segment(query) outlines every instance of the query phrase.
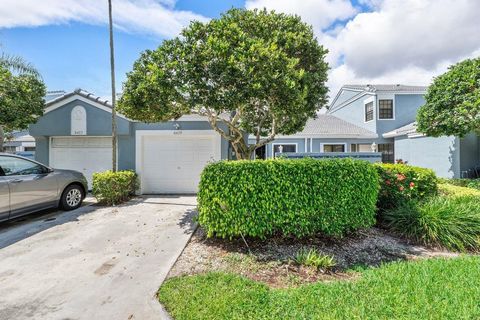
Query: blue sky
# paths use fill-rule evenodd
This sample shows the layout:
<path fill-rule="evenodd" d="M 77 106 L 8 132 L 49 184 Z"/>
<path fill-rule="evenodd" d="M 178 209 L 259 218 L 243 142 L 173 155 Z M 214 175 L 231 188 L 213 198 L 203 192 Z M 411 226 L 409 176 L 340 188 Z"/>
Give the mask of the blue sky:
<path fill-rule="evenodd" d="M 428 84 L 434 76 L 446 70 L 447 66 L 462 59 L 480 55 L 480 29 L 475 12 L 480 12 L 480 1 L 428 0 L 304 0 L 300 1 L 282 0 L 215 0 L 211 1 L 191 0 L 113 0 L 114 8 L 117 86 L 120 90 L 122 81 L 141 51 L 155 48 L 166 38 L 174 37 L 191 19 L 208 20 L 233 7 L 261 8 L 265 7 L 283 12 L 299 14 L 305 22 L 312 24 L 319 41 L 330 50 L 328 61 L 331 67 L 328 84 L 332 91 L 331 96 L 343 83 L 385 83 Z M 0 50 L 10 54 L 20 55 L 35 65 L 43 76 L 49 90 L 70 90 L 80 87 L 104 97 L 110 96 L 109 69 L 108 28 L 106 21 L 106 1 L 92 0 L 3 0 L 0 9 Z"/>

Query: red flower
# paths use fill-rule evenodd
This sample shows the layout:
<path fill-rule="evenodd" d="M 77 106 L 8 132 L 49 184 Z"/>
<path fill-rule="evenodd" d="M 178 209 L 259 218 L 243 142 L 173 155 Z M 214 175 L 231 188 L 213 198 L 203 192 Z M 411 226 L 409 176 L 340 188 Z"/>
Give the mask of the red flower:
<path fill-rule="evenodd" d="M 387 185 L 391 185 L 391 181 L 390 180 L 386 180 L 385 182 Z"/>
<path fill-rule="evenodd" d="M 409 186 L 411 187 L 409 188 L 414 188 L 415 185 L 414 182 L 410 182 Z"/>
<path fill-rule="evenodd" d="M 401 185 L 399 188 L 400 191 L 403 191 L 404 189 L 403 185 L 402 187 Z"/>
<path fill-rule="evenodd" d="M 405 175 L 401 174 L 396 174 L 398 182 L 399 181 L 401 181 L 405 180 L 406 176 L 405 178 Z"/>

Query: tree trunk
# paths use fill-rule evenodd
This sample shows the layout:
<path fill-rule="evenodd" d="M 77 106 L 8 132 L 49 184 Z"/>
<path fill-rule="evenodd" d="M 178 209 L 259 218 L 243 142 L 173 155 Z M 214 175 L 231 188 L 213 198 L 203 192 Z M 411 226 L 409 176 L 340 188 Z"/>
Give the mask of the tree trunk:
<path fill-rule="evenodd" d="M 231 144 L 236 154 L 237 160 L 251 160 L 252 156 L 253 150 L 250 149 L 248 145 L 248 141 L 247 141 L 242 137 L 238 142 L 232 141 L 231 140 Z"/>
<path fill-rule="evenodd" d="M 117 147 L 116 112 L 116 95 L 115 84 L 114 51 L 113 33 L 112 10 L 112 5 L 111 0 L 108 0 L 109 20 L 109 25 L 110 47 L 110 54 L 111 76 L 112 100 L 112 161 L 112 171 L 117 172 Z"/>
<path fill-rule="evenodd" d="M 0 125 L 0 152 L 3 152 L 4 150 L 4 146 L 5 134 L 3 128 L 4 127 Z"/>

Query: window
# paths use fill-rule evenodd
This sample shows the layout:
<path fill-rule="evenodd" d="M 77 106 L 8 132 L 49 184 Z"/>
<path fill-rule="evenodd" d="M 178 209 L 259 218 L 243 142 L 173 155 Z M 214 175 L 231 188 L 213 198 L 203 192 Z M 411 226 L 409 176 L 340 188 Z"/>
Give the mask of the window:
<path fill-rule="evenodd" d="M 47 172 L 46 168 L 40 165 L 30 161 L 18 158 L 7 156 L 0 156 L 0 168 L 2 168 L 4 173 L 6 176 L 21 175 L 42 174 Z"/>
<path fill-rule="evenodd" d="M 378 144 L 378 152 L 381 152 L 382 154 L 382 162 L 387 163 L 394 163 L 394 145 L 393 143 L 390 143 L 386 144 Z"/>
<path fill-rule="evenodd" d="M 273 144 L 273 155 L 275 158 L 275 154 L 280 152 L 284 153 L 289 152 L 297 152 L 297 146 L 298 145 L 289 143 L 291 144 L 286 143 L 288 144 Z M 280 150 L 281 148 L 281 152 Z"/>
<path fill-rule="evenodd" d="M 24 147 L 24 151 L 27 152 L 35 152 L 35 147 Z"/>
<path fill-rule="evenodd" d="M 254 159 L 266 159 L 266 147 L 265 145 L 256 149 L 255 148 Z"/>
<path fill-rule="evenodd" d="M 373 102 L 367 102 L 369 103 L 365 104 L 365 122 L 366 122 L 370 121 L 374 119 L 374 111 Z"/>
<path fill-rule="evenodd" d="M 345 152 L 345 144 L 324 144 L 323 147 L 323 152 Z"/>
<path fill-rule="evenodd" d="M 379 100 L 379 119 L 393 119 L 393 100 L 389 99 L 387 100 Z"/>
<path fill-rule="evenodd" d="M 372 152 L 372 149 L 371 144 L 351 144 L 351 152 Z"/>

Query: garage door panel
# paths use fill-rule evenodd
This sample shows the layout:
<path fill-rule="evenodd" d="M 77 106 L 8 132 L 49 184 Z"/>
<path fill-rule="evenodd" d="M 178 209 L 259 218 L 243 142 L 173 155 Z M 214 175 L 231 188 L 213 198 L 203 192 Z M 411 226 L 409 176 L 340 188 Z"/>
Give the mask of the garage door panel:
<path fill-rule="evenodd" d="M 215 158 L 216 148 L 220 148 L 219 142 L 216 146 L 216 141 L 213 135 L 204 137 L 194 136 L 176 136 L 150 135 L 141 137 L 139 148 L 139 152 L 142 152 L 140 165 L 141 169 L 141 181 L 143 193 L 196 193 L 201 173 L 206 164 Z"/>
<path fill-rule="evenodd" d="M 111 142 L 111 138 L 99 137 L 58 137 L 52 138 L 51 149 L 51 154 L 50 165 L 55 168 L 60 169 L 64 169 L 75 170 L 83 173 L 86 177 L 91 189 L 92 183 L 92 179 L 93 173 L 111 169 L 111 159 L 112 153 Z"/>

